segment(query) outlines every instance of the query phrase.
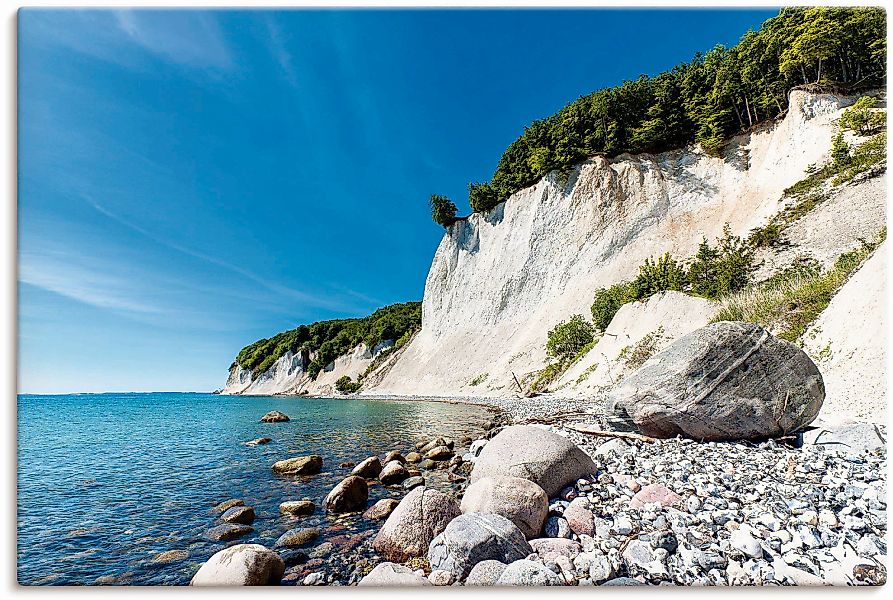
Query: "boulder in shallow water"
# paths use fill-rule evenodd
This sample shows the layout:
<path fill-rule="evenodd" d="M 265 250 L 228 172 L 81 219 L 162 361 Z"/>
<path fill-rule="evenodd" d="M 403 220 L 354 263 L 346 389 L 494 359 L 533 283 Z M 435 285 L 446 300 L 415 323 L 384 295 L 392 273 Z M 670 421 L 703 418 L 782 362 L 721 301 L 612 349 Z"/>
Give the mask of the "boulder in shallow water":
<path fill-rule="evenodd" d="M 560 586 L 564 585 L 563 581 L 558 575 L 541 564 L 530 560 L 522 559 L 511 563 L 506 567 L 495 584 L 497 586 Z"/>
<path fill-rule="evenodd" d="M 505 428 L 486 444 L 474 463 L 470 478 L 472 484 L 486 477 L 513 476 L 532 481 L 542 487 L 549 497 L 557 495 L 563 487 L 595 472 L 595 465 L 589 456 L 566 438 L 541 428 L 529 426 L 511 426 Z"/>
<path fill-rule="evenodd" d="M 358 511 L 365 508 L 368 500 L 368 484 L 364 478 L 356 476 L 348 476 L 333 488 L 324 501 L 325 511 L 333 513 Z"/>
<path fill-rule="evenodd" d="M 466 490 L 461 503 L 462 513 L 474 512 L 499 514 L 509 519 L 520 529 L 528 539 L 536 537 L 541 531 L 548 512 L 548 498 L 544 490 L 538 485 L 529 480 L 516 477 L 485 477 L 470 485 Z"/>
<path fill-rule="evenodd" d="M 402 484 L 403 489 L 408 491 L 417 487 L 425 485 L 424 477 L 417 475 L 416 476 L 412 476 L 406 479 Z"/>
<path fill-rule="evenodd" d="M 158 554 L 153 557 L 152 562 L 155 563 L 166 564 L 181 561 L 187 559 L 189 556 L 189 550 L 172 550 L 164 552 Z"/>
<path fill-rule="evenodd" d="M 389 562 L 385 562 L 378 565 L 358 583 L 358 586 L 378 586 L 382 587 L 405 586 L 432 586 L 433 584 L 426 578 L 417 574 L 411 569 L 402 565 Z"/>
<path fill-rule="evenodd" d="M 701 440 L 741 440 L 781 436 L 798 430 L 813 421 L 821 408 L 825 393 L 822 377 L 817 367 L 805 352 L 795 345 L 775 337 L 758 325 L 728 321 L 711 324 L 688 334 L 648 360 L 635 372 L 624 380 L 612 394 L 612 403 L 616 410 L 626 413 L 642 432 L 650 436 L 667 438 L 679 435 Z"/>
<path fill-rule="evenodd" d="M 379 475 L 379 480 L 383 484 L 387 485 L 396 484 L 401 482 L 409 477 L 408 471 L 400 461 L 392 460 L 386 464 Z"/>
<path fill-rule="evenodd" d="M 224 512 L 220 517 L 223 522 L 227 523 L 250 524 L 255 520 L 255 512 L 252 507 L 242 506 L 235 506 Z"/>
<path fill-rule="evenodd" d="M 428 550 L 428 559 L 432 569 L 441 569 L 450 571 L 458 581 L 464 579 L 478 562 L 489 559 L 512 562 L 522 559 L 533 553 L 533 549 L 528 543 L 520 529 L 509 520 L 501 515 L 477 513 L 467 513 L 454 518 L 440 534 L 433 539 Z"/>
<path fill-rule="evenodd" d="M 272 470 L 276 473 L 282 475 L 308 475 L 317 474 L 321 471 L 323 462 L 322 457 L 317 455 L 304 456 L 291 458 L 278 461 L 272 465 Z"/>
<path fill-rule="evenodd" d="M 320 536 L 320 529 L 312 527 L 310 528 L 294 528 L 287 531 L 278 538 L 274 545 L 276 547 L 291 547 L 302 546 L 308 544 Z"/>
<path fill-rule="evenodd" d="M 454 455 L 453 451 L 446 446 L 437 446 L 425 452 L 424 457 L 425 459 L 437 461 L 449 459 Z"/>
<path fill-rule="evenodd" d="M 246 505 L 242 499 L 230 499 L 216 505 L 212 510 L 215 512 L 223 513 L 233 507 Z"/>
<path fill-rule="evenodd" d="M 362 477 L 366 479 L 375 479 L 381 472 L 382 468 L 382 464 L 377 456 L 371 456 L 360 462 L 351 472 L 351 475 Z"/>
<path fill-rule="evenodd" d="M 424 556 L 433 538 L 441 533 L 450 521 L 460 514 L 459 506 L 453 498 L 439 491 L 422 487 L 417 487 L 408 493 L 392 512 L 373 541 L 373 548 L 388 560 L 402 562 L 418 556 Z"/>
<path fill-rule="evenodd" d="M 405 464 L 406 460 L 402 454 L 397 450 L 393 450 L 385 454 L 382 464 L 386 464 L 392 461 L 397 461 Z"/>
<path fill-rule="evenodd" d="M 245 442 L 245 446 L 255 446 L 262 445 L 270 443 L 273 439 L 266 437 L 261 437 Z"/>
<path fill-rule="evenodd" d="M 385 519 L 390 515 L 399 503 L 398 499 L 386 498 L 378 501 L 361 515 L 365 518 L 376 519 Z"/>
<path fill-rule="evenodd" d="M 315 504 L 307 498 L 302 500 L 288 501 L 280 503 L 279 507 L 280 513 L 296 516 L 304 516 L 312 514 L 315 509 Z"/>
<path fill-rule="evenodd" d="M 255 530 L 247 525 L 231 523 L 227 523 L 210 528 L 205 534 L 207 538 L 217 541 L 229 541 L 246 534 L 250 533 Z"/>
<path fill-rule="evenodd" d="M 261 418 L 261 422 L 266 423 L 270 423 L 287 422 L 291 419 L 285 414 L 279 411 L 274 410 L 267 413 Z"/>
<path fill-rule="evenodd" d="M 190 585 L 197 586 L 237 586 L 278 585 L 284 573 L 285 563 L 277 553 L 257 544 L 239 544 L 215 553 L 200 568 L 191 580 Z"/>
<path fill-rule="evenodd" d="M 405 458 L 407 462 L 412 463 L 418 463 L 423 459 L 422 455 L 417 452 L 409 452 Z"/>

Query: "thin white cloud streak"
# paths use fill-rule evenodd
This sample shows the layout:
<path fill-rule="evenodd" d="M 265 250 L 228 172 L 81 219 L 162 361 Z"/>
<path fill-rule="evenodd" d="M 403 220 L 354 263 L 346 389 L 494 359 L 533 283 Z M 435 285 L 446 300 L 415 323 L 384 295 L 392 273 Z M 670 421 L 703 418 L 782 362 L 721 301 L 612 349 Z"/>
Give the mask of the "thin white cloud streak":
<path fill-rule="evenodd" d="M 287 49 L 282 38 L 281 27 L 268 16 L 264 21 L 268 34 L 268 38 L 269 42 L 268 47 L 271 53 L 276 60 L 286 81 L 295 89 L 299 89 L 299 82 L 291 53 Z"/>
<path fill-rule="evenodd" d="M 159 315 L 165 312 L 163 308 L 132 297 L 132 281 L 77 264 L 70 253 L 38 253 L 22 251 L 19 258 L 19 281 L 49 291 L 91 306 L 125 312 L 146 315 Z"/>
<path fill-rule="evenodd" d="M 205 11 L 199 12 L 180 10 L 152 10 L 131 9 L 114 11 L 114 15 L 119 28 L 132 40 L 148 51 L 175 63 L 193 67 L 222 69 L 226 70 L 233 66 L 233 62 L 219 27 L 213 18 L 212 13 Z"/>
<path fill-rule="evenodd" d="M 108 218 L 129 229 L 136 232 L 153 241 L 168 248 L 226 270 L 236 274 L 264 288 L 273 293 L 313 307 L 322 308 L 339 312 L 359 312 L 353 307 L 347 307 L 342 303 L 281 285 L 256 275 L 248 270 L 220 259 L 192 249 L 175 242 L 162 238 L 142 227 L 113 213 L 85 194 L 81 194 L 82 198 L 93 208 Z"/>

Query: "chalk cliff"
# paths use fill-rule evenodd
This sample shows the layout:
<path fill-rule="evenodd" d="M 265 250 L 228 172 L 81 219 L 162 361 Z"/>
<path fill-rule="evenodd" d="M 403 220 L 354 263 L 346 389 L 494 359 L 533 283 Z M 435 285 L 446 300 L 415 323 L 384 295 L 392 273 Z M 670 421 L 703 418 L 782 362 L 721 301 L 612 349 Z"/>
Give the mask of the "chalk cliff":
<path fill-rule="evenodd" d="M 692 255 L 703 237 L 714 240 L 728 222 L 733 233 L 743 237 L 784 208 L 783 190 L 803 179 L 810 167 L 827 162 L 840 113 L 856 99 L 794 90 L 785 116 L 731 139 L 721 156 L 712 156 L 694 147 L 656 154 L 587 159 L 562 182 L 554 174 L 517 193 L 488 213 L 474 214 L 450 226 L 436 252 L 426 282 L 422 311 L 422 330 L 366 378 L 361 394 L 415 396 L 497 396 L 517 393 L 514 377 L 527 381 L 544 366 L 547 331 L 576 312 L 588 318 L 595 289 L 633 278 L 643 260 L 668 252 L 681 257 Z M 551 387 L 559 395 L 586 397 L 612 384 L 613 372 L 624 370 L 629 349 L 645 339 L 659 349 L 710 320 L 717 308 L 708 301 L 671 292 L 622 308 L 600 342 Z M 885 175 L 844 186 L 819 210 L 793 225 L 789 233 L 795 244 L 762 256 L 760 276 L 765 278 L 811 250 L 823 265 L 883 227 L 885 216 Z M 355 376 L 365 370 L 378 350 L 361 347 L 339 359 L 314 382 L 303 375 L 299 358 L 289 352 L 253 381 L 237 364 L 231 371 L 224 393 L 330 393 L 335 380 L 343 374 Z"/>

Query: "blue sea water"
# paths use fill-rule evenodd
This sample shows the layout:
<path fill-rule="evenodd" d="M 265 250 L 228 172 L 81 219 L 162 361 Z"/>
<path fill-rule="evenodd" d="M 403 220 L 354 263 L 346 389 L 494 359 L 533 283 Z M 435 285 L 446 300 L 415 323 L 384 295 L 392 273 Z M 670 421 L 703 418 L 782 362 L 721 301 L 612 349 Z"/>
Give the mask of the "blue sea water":
<path fill-rule="evenodd" d="M 19 395 L 18 400 L 18 474 L 17 551 L 18 581 L 23 584 L 66 585 L 107 581 L 123 584 L 186 584 L 203 561 L 228 544 L 207 540 L 202 534 L 217 522 L 210 508 L 229 498 L 243 498 L 257 513 L 253 532 L 237 541 L 270 545 L 285 531 L 296 526 L 325 526 L 332 521 L 319 507 L 326 493 L 351 470 L 338 465 L 395 449 L 409 451 L 417 440 L 435 435 L 477 436 L 489 414 L 481 407 L 443 403 L 273 397 L 244 397 L 191 393 L 145 393 L 137 394 Z M 278 459 L 314 453 L 324 457 L 323 472 L 317 476 L 299 479 L 274 476 L 269 466 Z M 279 502 L 308 497 L 319 506 L 312 516 L 297 520 L 278 514 Z M 166 564 L 152 561 L 157 554 L 171 550 L 187 550 L 188 559 Z M 291 422 L 275 424 L 259 423 L 260 416 L 273 409 L 289 414 Z M 400 492 L 377 486 L 370 488 L 370 503 L 384 497 L 400 497 Z M 272 437 L 272 443 L 251 448 L 241 442 L 260 437 Z M 357 519 L 358 528 L 381 525 Z"/>

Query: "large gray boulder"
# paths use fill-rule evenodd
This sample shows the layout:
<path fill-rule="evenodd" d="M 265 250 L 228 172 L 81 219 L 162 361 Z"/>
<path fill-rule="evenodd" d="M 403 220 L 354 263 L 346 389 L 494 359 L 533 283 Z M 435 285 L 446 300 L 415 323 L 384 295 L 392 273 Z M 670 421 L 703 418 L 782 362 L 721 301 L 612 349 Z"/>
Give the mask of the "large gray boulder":
<path fill-rule="evenodd" d="M 395 562 L 404 562 L 414 557 L 424 556 L 432 540 L 445 529 L 448 523 L 460 514 L 459 506 L 453 498 L 441 492 L 423 487 L 417 487 L 408 493 L 390 515 L 373 541 L 373 548 L 386 559 Z"/>
<path fill-rule="evenodd" d="M 560 586 L 564 585 L 562 580 L 558 575 L 541 564 L 530 560 L 522 559 L 510 563 L 504 570 L 495 584 L 497 586 Z"/>
<path fill-rule="evenodd" d="M 548 497 L 543 489 L 534 482 L 517 477 L 485 477 L 470 485 L 466 490 L 460 506 L 463 513 L 473 512 L 498 514 L 507 518 L 519 528 L 528 539 L 537 537 L 548 514 L 549 506 Z"/>
<path fill-rule="evenodd" d="M 656 437 L 667 438 L 679 435 L 701 440 L 741 440 L 780 436 L 796 431 L 813 421 L 822 405 L 825 393 L 822 377 L 817 367 L 804 351 L 792 344 L 775 337 L 760 326 L 741 322 L 718 322 L 699 329 L 681 338 L 666 349 L 650 358 L 611 394 L 614 409 L 627 414 L 643 433 Z"/>
<path fill-rule="evenodd" d="M 404 586 L 432 586 L 433 584 L 426 578 L 417 574 L 411 569 L 405 566 L 389 562 L 385 562 L 378 565 L 358 583 L 358 586 L 377 586 L 381 587 Z"/>
<path fill-rule="evenodd" d="M 284 573 L 285 563 L 277 553 L 257 544 L 239 544 L 220 551 L 211 556 L 200 568 L 192 578 L 190 585 L 197 586 L 239 586 L 278 585 Z"/>
<path fill-rule="evenodd" d="M 475 564 L 485 560 L 495 560 L 511 562 L 522 559 L 534 553 L 520 529 L 502 515 L 478 513 L 467 513 L 454 518 L 442 533 L 433 539 L 428 550 L 428 558 L 431 568 L 450 571 L 456 580 L 462 580 L 468 575 Z"/>
<path fill-rule="evenodd" d="M 504 429 L 486 444 L 474 464 L 470 479 L 474 483 L 486 477 L 514 476 L 529 480 L 539 485 L 549 497 L 556 496 L 563 487 L 595 472 L 596 468 L 591 458 L 566 438 L 541 428 L 529 426 L 511 426 Z"/>

